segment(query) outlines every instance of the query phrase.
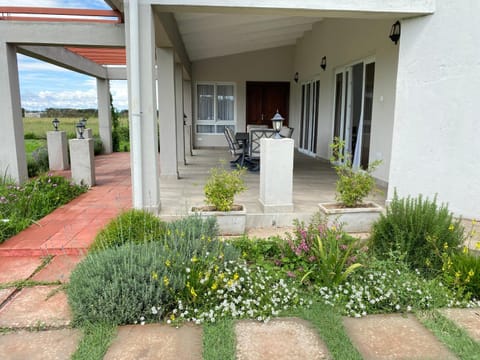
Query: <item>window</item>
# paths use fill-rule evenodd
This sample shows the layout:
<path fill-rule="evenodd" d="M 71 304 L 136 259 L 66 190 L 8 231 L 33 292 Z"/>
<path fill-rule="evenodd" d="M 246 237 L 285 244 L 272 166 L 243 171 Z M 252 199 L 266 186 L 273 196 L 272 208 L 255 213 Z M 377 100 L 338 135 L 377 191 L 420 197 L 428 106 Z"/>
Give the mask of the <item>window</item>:
<path fill-rule="evenodd" d="M 233 84 L 202 83 L 198 83 L 196 88 L 197 94 L 197 117 L 196 132 L 206 134 L 223 134 L 225 128 L 228 127 L 235 131 L 235 88 Z"/>

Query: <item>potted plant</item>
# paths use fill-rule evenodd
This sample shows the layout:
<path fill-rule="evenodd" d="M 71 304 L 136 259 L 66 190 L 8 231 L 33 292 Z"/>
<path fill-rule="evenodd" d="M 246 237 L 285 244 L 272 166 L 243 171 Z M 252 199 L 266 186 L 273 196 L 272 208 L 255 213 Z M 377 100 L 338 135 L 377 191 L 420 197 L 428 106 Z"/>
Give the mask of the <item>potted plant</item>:
<path fill-rule="evenodd" d="M 238 204 L 234 204 L 234 196 L 246 190 L 246 188 L 243 177 L 245 173 L 246 168 L 238 168 L 234 170 L 228 170 L 222 167 L 216 167 L 211 169 L 209 177 L 204 188 L 206 206 L 192 208 L 192 212 L 200 214 L 202 216 L 215 216 L 221 233 L 225 235 L 236 235 L 245 233 L 246 219 L 246 210 L 244 205 Z"/>
<path fill-rule="evenodd" d="M 336 202 L 324 203 L 319 203 L 320 210 L 328 219 L 329 224 L 336 221 L 344 224 L 344 230 L 351 232 L 368 232 L 372 224 L 379 216 L 384 209 L 374 202 L 365 203 L 364 200 L 367 196 L 376 190 L 376 185 L 375 180 L 372 175 L 373 171 L 380 165 L 381 161 L 379 160 L 370 163 L 367 169 L 355 169 L 352 165 L 352 155 L 345 150 L 345 142 L 336 137 L 331 145 L 332 153 L 330 160 L 338 176 L 336 184 Z"/>

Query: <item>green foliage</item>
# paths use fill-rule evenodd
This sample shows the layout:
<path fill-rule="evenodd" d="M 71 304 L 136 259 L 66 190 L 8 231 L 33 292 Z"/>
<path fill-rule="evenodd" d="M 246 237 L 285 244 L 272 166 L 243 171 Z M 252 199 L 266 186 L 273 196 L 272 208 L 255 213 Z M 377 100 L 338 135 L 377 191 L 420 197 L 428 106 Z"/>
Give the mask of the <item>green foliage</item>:
<path fill-rule="evenodd" d="M 457 290 L 460 296 L 464 295 L 470 297 L 480 300 L 480 258 L 474 254 L 470 253 L 467 247 L 465 247 L 461 253 L 454 253 L 442 252 L 442 258 L 443 262 L 442 269 L 443 278 L 447 285 Z"/>
<path fill-rule="evenodd" d="M 396 193 L 385 214 L 373 225 L 370 246 L 373 253 L 380 258 L 387 258 L 392 252 L 401 254 L 404 260 L 413 269 L 426 270 L 435 273 L 441 270 L 442 260 L 433 250 L 445 248 L 452 250 L 457 249 L 464 239 L 464 229 L 461 225 L 460 220 L 454 220 L 446 205 L 437 206 L 436 200 L 423 199 L 421 195 L 417 198 L 407 198 L 399 199 Z"/>
<path fill-rule="evenodd" d="M 201 235 L 196 237 L 180 229 L 178 233 L 168 233 L 159 241 L 153 241 L 140 244 L 128 243 L 119 247 L 91 253 L 77 267 L 71 275 L 68 291 L 69 300 L 76 323 L 103 322 L 114 324 L 122 324 L 162 319 L 170 313 L 178 300 L 187 301 L 185 290 L 187 275 L 186 267 L 191 267 L 202 259 L 210 259 L 209 264 L 214 263 L 221 269 L 223 262 L 238 258 L 238 251 L 227 243 Z"/>
<path fill-rule="evenodd" d="M 75 185 L 65 178 L 58 176 L 43 175 L 31 180 L 21 186 L 17 186 L 16 184 L 5 179 L 0 183 L 0 242 L 16 234 L 51 212 L 60 206 L 68 202 L 87 190 L 86 187 Z"/>
<path fill-rule="evenodd" d="M 235 341 L 234 322 L 230 319 L 224 319 L 214 323 L 208 323 L 203 326 L 203 360 L 235 360 Z"/>
<path fill-rule="evenodd" d="M 24 133 L 24 139 L 27 140 L 32 140 L 39 139 L 39 136 L 33 132 L 28 132 Z"/>
<path fill-rule="evenodd" d="M 360 205 L 367 196 L 375 190 L 375 180 L 372 175 L 372 173 L 381 163 L 381 161 L 376 161 L 370 164 L 367 169 L 354 169 L 352 166 L 352 161 L 351 154 L 345 151 L 345 142 L 336 137 L 330 147 L 331 147 L 333 155 L 330 160 L 338 176 L 338 179 L 336 183 L 336 200 L 338 201 L 346 207 L 356 207 Z"/>
<path fill-rule="evenodd" d="M 375 313 L 408 312 L 415 310 L 456 305 L 467 305 L 466 301 L 457 302 L 456 296 L 437 279 L 425 280 L 418 271 L 414 272 L 403 262 L 395 259 L 387 260 L 374 260 L 353 274 L 348 282 L 335 286 L 320 288 L 320 296 L 325 304 L 339 307 L 344 315 L 355 317 L 359 317 Z"/>
<path fill-rule="evenodd" d="M 99 324 L 87 324 L 82 328 L 83 336 L 75 352 L 72 356 L 71 360 L 102 360 L 111 342 L 116 334 L 116 327 L 109 324 L 97 323 Z"/>
<path fill-rule="evenodd" d="M 234 202 L 234 196 L 242 191 L 247 190 L 243 178 L 246 169 L 239 169 L 229 171 L 223 168 L 217 167 L 211 169 L 210 174 L 204 189 L 206 199 L 205 202 L 210 205 L 213 205 L 217 211 L 230 211 Z"/>
<path fill-rule="evenodd" d="M 100 137 L 100 136 L 95 135 L 93 136 L 94 144 L 94 156 L 99 155 L 103 153 L 103 143 Z"/>
<path fill-rule="evenodd" d="M 49 170 L 48 150 L 47 150 L 46 146 L 41 146 L 36 149 L 32 152 L 31 157 L 27 161 L 27 168 L 29 177 L 34 177 Z"/>
<path fill-rule="evenodd" d="M 161 239 L 166 232 L 166 225 L 157 216 L 145 211 L 132 209 L 124 212 L 114 219 L 99 232 L 90 248 L 90 251 L 97 251 L 120 246 L 126 243 L 142 243 Z"/>
<path fill-rule="evenodd" d="M 120 113 L 113 105 L 112 98 L 110 95 L 110 104 L 112 123 L 112 147 L 114 152 L 124 151 L 128 151 L 129 147 L 129 133 L 128 120 L 122 125 L 120 122 Z"/>

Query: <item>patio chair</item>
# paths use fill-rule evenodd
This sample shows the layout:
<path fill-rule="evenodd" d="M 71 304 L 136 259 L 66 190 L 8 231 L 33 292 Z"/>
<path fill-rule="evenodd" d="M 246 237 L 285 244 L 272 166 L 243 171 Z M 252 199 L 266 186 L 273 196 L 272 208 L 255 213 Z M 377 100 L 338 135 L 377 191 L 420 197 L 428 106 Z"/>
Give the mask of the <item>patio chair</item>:
<path fill-rule="evenodd" d="M 250 131 L 249 144 L 249 154 L 247 159 L 248 169 L 252 171 L 258 171 L 260 167 L 260 140 L 263 138 L 270 138 L 275 137 L 276 131 L 272 129 L 253 129 Z"/>
<path fill-rule="evenodd" d="M 264 129 L 268 128 L 268 125 L 262 124 L 249 124 L 251 125 L 247 125 L 247 130 L 248 134 L 252 129 Z"/>
<path fill-rule="evenodd" d="M 242 146 L 236 141 L 234 136 L 232 136 L 232 131 L 230 128 L 226 127 L 225 126 L 224 133 L 228 144 L 229 150 L 232 156 L 236 156 L 238 157 L 234 160 L 230 161 L 233 167 L 234 166 L 239 163 L 242 159 L 244 152 Z"/>
<path fill-rule="evenodd" d="M 290 127 L 284 126 L 283 126 L 280 131 L 279 134 L 282 138 L 291 138 L 294 130 L 295 129 Z"/>

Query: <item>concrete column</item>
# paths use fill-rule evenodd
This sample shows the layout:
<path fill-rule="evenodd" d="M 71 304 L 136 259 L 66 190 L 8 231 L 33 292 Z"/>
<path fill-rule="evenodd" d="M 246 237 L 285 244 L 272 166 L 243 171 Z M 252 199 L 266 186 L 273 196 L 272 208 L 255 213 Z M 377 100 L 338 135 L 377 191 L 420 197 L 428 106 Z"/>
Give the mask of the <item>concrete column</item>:
<path fill-rule="evenodd" d="M 49 164 L 49 170 L 65 170 L 69 168 L 68 154 L 67 147 L 67 137 L 65 131 L 48 131 L 47 134 L 47 144 Z"/>
<path fill-rule="evenodd" d="M 157 213 L 160 207 L 159 164 L 158 149 L 158 130 L 156 112 L 157 108 L 155 88 L 155 49 L 154 20 L 151 6 L 143 3 L 139 5 L 137 1 L 129 1 L 126 7 L 126 29 L 129 100 L 129 119 L 130 125 L 132 185 L 133 201 L 133 206 L 138 209 L 145 209 Z M 130 20 L 130 12 L 134 13 Z"/>
<path fill-rule="evenodd" d="M 15 46 L 4 42 L 0 42 L 0 109 L 1 113 L 0 120 L 0 143 L 3 149 L 0 153 L 0 171 L 2 176 L 6 175 L 18 183 L 23 183 L 28 177 L 23 130 L 23 124 L 21 108 L 17 60 Z"/>
<path fill-rule="evenodd" d="M 263 210 L 266 213 L 289 212 L 293 211 L 293 163 L 294 143 L 293 139 L 275 139 L 265 138 L 260 141 L 261 146 L 260 151 L 260 196 L 259 200 Z"/>
<path fill-rule="evenodd" d="M 112 143 L 112 122 L 110 100 L 110 91 L 109 80 L 97 78 L 97 92 L 98 112 L 99 130 L 99 134 L 103 144 L 103 151 L 105 154 L 109 154 L 113 152 Z"/>
<path fill-rule="evenodd" d="M 175 74 L 174 52 L 172 48 L 157 48 L 156 52 L 157 56 L 158 88 L 159 129 L 160 135 L 160 172 L 161 176 L 174 177 L 178 177 L 177 135 L 176 109 L 175 96 Z"/>
<path fill-rule="evenodd" d="M 184 106 L 184 112 L 186 116 L 185 120 L 186 124 L 185 129 L 185 152 L 193 156 L 193 125 L 192 121 L 193 117 L 192 106 L 192 85 L 190 80 L 184 80 L 183 90 Z"/>
<path fill-rule="evenodd" d="M 183 162 L 184 165 L 186 165 L 185 152 L 185 137 L 184 114 L 183 84 L 183 66 L 179 63 L 175 63 L 175 92 L 176 114 L 177 133 L 176 140 L 178 161 Z"/>
<path fill-rule="evenodd" d="M 88 139 L 93 139 L 93 132 L 91 128 L 85 128 L 83 134 L 83 138 Z M 77 138 L 80 138 L 79 135 L 80 134 L 77 134 Z"/>
<path fill-rule="evenodd" d="M 86 185 L 90 187 L 95 185 L 95 177 L 94 156 L 93 139 L 73 139 L 69 140 L 72 179 L 76 183 Z"/>

